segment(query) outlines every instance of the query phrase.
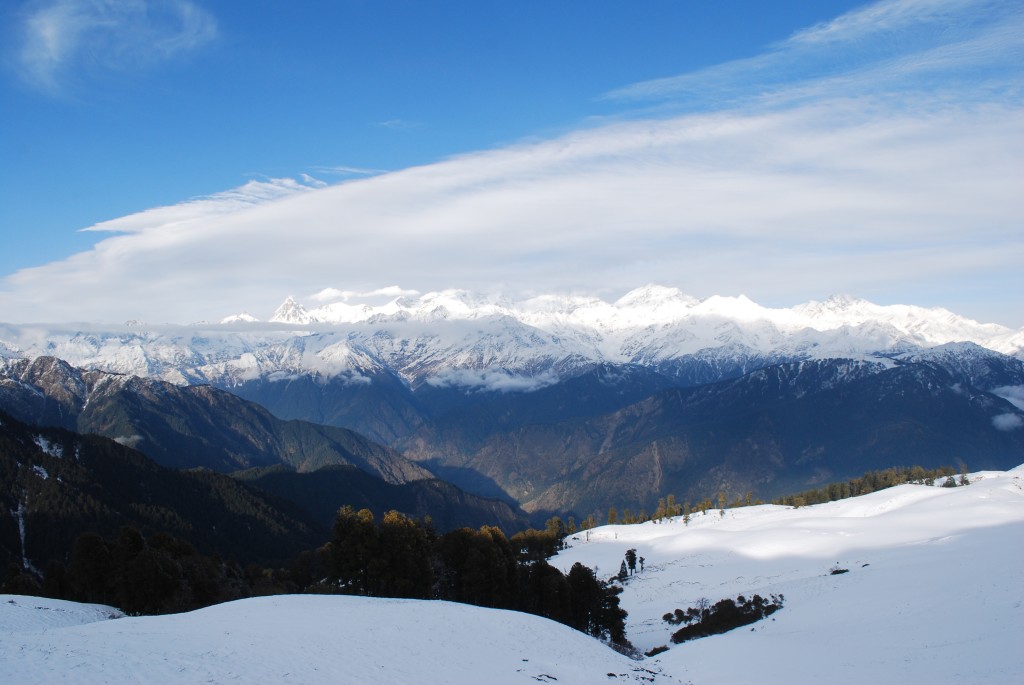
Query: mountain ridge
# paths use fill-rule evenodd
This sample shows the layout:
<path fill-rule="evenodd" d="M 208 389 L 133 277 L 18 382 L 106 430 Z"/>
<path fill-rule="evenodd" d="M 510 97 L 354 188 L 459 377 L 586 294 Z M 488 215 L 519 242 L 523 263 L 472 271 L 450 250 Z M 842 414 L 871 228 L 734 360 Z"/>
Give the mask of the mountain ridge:
<path fill-rule="evenodd" d="M 394 452 L 350 430 L 275 417 L 263 407 L 222 390 L 203 385 L 182 387 L 159 380 L 75 368 L 56 357 L 39 357 L 31 361 L 22 360 L 0 367 L 0 406 L 20 420 L 35 424 L 101 435 L 138 449 L 156 462 L 171 468 L 203 467 L 225 473 L 251 467 L 285 464 L 307 472 L 328 464 L 349 464 L 394 484 L 432 477 L 430 473 Z"/>
<path fill-rule="evenodd" d="M 779 310 L 763 307 L 744 297 L 692 298 L 673 288 L 651 285 L 635 290 L 610 303 L 595 297 L 545 295 L 517 301 L 458 290 L 399 297 L 380 305 L 333 302 L 309 309 L 289 296 L 267 323 L 237 314 L 221 323 L 180 326 L 143 324 L 23 326 L 0 324 L 0 360 L 53 355 L 80 367 L 157 378 L 181 385 L 209 383 L 228 388 L 259 378 L 284 382 L 300 376 L 364 385 L 387 375 L 413 387 L 428 385 L 509 392 L 536 390 L 603 363 L 644 365 L 661 370 L 683 384 L 698 384 L 780 362 L 833 358 L 879 358 L 925 350 L 946 344 L 966 342 L 1024 360 L 1024 330 L 976 322 L 941 308 L 875 304 L 846 295 Z"/>

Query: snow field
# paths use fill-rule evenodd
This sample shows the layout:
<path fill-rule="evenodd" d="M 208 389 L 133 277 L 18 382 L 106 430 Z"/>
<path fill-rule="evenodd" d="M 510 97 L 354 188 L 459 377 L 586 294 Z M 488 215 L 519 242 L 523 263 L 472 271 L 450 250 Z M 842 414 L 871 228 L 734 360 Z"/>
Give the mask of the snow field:
<path fill-rule="evenodd" d="M 16 596 L 0 596 L 0 683 L 295 683 L 426 684 L 605 683 L 780 684 L 1003 684 L 1024 682 L 1024 660 L 1019 649 L 1024 623 L 1024 465 L 1011 471 L 970 474 L 970 486 L 953 488 L 905 485 L 842 501 L 796 509 L 768 505 L 694 515 L 688 527 L 678 518 L 668 523 L 599 527 L 578 538 L 551 562 L 567 571 L 576 560 L 597 569 L 602 578 L 616 573 L 627 548 L 645 557 L 645 571 L 628 581 L 620 601 L 629 612 L 628 637 L 642 650 L 669 644 L 672 629 L 660 616 L 704 597 L 713 602 L 726 597 L 785 594 L 785 607 L 768 619 L 725 634 L 673 646 L 656 657 L 637 662 L 576 631 L 535 616 L 441 602 L 310 595 L 254 598 L 172 616 L 107 619 L 118 613 L 109 607 Z M 834 566 L 849 570 L 832 576 Z"/>
<path fill-rule="evenodd" d="M 647 683 L 653 676 L 638 663 L 565 626 L 530 615 L 450 603 L 335 596 L 296 595 L 248 599 L 177 615 L 99 620 L 110 608 L 81 609 L 79 625 L 49 626 L 24 618 L 24 610 L 11 611 L 9 601 L 35 606 L 53 601 L 9 596 L 0 596 L 0 682 L 9 683 L 277 683 L 388 685 L 403 683 L 428 685 L 525 684 L 552 682 L 585 685 L 598 682 Z M 656 682 L 675 682 L 661 676 Z"/>
<path fill-rule="evenodd" d="M 669 523 L 603 527 L 554 558 L 555 566 L 567 567 L 577 560 L 598 566 L 603 577 L 616 572 L 626 549 L 636 548 L 647 569 L 627 582 L 621 601 L 630 614 L 626 634 L 643 651 L 669 643 L 673 628 L 660 617 L 677 608 L 685 609 L 704 596 L 712 602 L 728 597 L 784 594 L 785 607 L 765 621 L 721 635 L 685 643 L 647 661 L 684 680 L 699 683 L 1007 683 L 1024 681 L 1024 660 L 1018 654 L 1024 626 L 1024 468 L 1008 472 L 972 474 L 970 486 L 954 488 L 905 485 L 846 500 L 798 509 L 768 505 L 693 516 L 688 527 L 678 518 Z M 830 575 L 831 568 L 849 569 L 844 575 Z"/>

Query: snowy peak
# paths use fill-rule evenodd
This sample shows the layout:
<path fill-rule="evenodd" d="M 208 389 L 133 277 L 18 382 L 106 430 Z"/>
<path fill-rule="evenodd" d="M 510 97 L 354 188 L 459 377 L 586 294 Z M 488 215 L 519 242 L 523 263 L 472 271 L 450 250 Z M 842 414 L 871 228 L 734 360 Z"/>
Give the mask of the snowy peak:
<path fill-rule="evenodd" d="M 512 380 L 530 387 L 556 382 L 602 364 L 640 364 L 676 378 L 709 383 L 770 364 L 815 359 L 877 360 L 956 343 L 969 343 L 1019 359 L 1024 358 L 1024 331 L 973 321 L 941 308 L 875 304 L 845 294 L 788 308 L 767 308 L 742 295 L 693 298 L 674 288 L 649 284 L 610 301 L 593 296 L 548 294 L 516 299 L 455 289 L 423 293 L 398 289 L 363 296 L 328 289 L 311 296 L 315 306 L 288 297 L 265 323 L 242 313 L 214 325 L 47 331 L 0 325 L 0 358 L 57 356 L 77 366 L 157 377 L 176 383 L 214 383 L 231 387 L 256 378 L 282 379 L 304 374 L 362 382 L 379 373 L 392 374 L 413 385 L 464 379 L 457 384 L 477 387 L 484 379 Z"/>
<path fill-rule="evenodd" d="M 305 307 L 289 296 L 275 311 L 269 321 L 279 323 L 302 324 L 308 324 L 314 321 L 309 312 Z"/>
<path fill-rule="evenodd" d="M 745 297 L 713 296 L 701 300 L 687 295 L 677 289 L 652 284 L 633 290 L 611 303 L 596 297 L 561 295 L 541 295 L 520 301 L 461 290 L 449 290 L 426 293 L 417 297 L 402 296 L 380 305 L 355 305 L 340 301 L 309 309 L 289 296 L 275 311 L 269 321 L 300 324 L 319 323 L 353 323 L 375 319 L 398 317 L 404 320 L 432 321 L 437 319 L 474 320 L 491 316 L 509 316 L 526 323 L 549 321 L 573 322 L 605 329 L 685 322 L 706 318 L 722 319 L 737 322 L 765 321 L 781 328 L 826 331 L 869 324 L 890 326 L 902 333 L 915 336 L 932 345 L 1019 333 L 995 324 L 983 324 L 957 315 L 943 308 L 925 308 L 908 305 L 879 305 L 847 295 L 836 295 L 823 302 L 813 301 L 790 308 L 767 308 Z M 240 320 L 253 320 L 245 315 L 236 315 Z"/>
<path fill-rule="evenodd" d="M 676 288 L 653 284 L 648 285 L 632 290 L 615 302 L 615 306 L 622 309 L 673 307 L 684 309 L 691 307 L 699 302 L 696 298 L 686 295 Z"/>
<path fill-rule="evenodd" d="M 245 323 L 256 323 L 260 320 L 246 312 L 243 312 L 238 314 L 226 317 L 219 322 L 222 324 Z"/>
<path fill-rule="evenodd" d="M 476 321 L 504 316 L 546 332 L 619 345 L 623 335 L 633 335 L 655 327 L 683 328 L 710 348 L 723 333 L 765 353 L 765 338 L 771 347 L 778 338 L 814 338 L 813 333 L 837 333 L 838 337 L 871 340 L 866 349 L 892 350 L 914 346 L 927 347 L 966 340 L 1008 354 L 1019 354 L 1023 334 L 995 324 L 982 324 L 940 308 L 925 308 L 907 305 L 879 305 L 847 295 L 835 295 L 823 302 L 814 301 L 789 308 L 767 308 L 742 295 L 736 297 L 714 296 L 699 300 L 676 289 L 652 284 L 633 290 L 611 303 L 594 296 L 542 295 L 519 301 L 460 290 L 433 291 L 416 297 L 402 296 L 380 305 L 354 305 L 339 300 L 309 310 L 290 296 L 274 313 L 269 321 L 296 324 L 352 324 L 359 323 Z M 602 354 L 615 354 L 605 345 Z M 812 346 L 823 345 L 819 335 Z"/>

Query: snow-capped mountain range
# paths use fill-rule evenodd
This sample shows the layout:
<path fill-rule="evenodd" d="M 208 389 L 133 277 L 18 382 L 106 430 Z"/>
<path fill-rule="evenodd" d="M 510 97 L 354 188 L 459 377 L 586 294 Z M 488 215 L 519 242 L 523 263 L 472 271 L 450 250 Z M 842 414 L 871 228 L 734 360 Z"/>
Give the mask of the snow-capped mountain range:
<path fill-rule="evenodd" d="M 844 295 L 788 308 L 765 308 L 742 296 L 695 299 L 673 288 L 651 285 L 634 290 L 612 303 L 593 297 L 545 295 L 518 301 L 457 290 L 428 293 L 417 297 L 398 297 L 382 305 L 354 305 L 339 301 L 309 309 L 289 296 L 266 322 L 244 313 L 219 322 L 177 326 L 130 322 L 124 325 L 0 326 L 0 357 L 19 358 L 54 355 L 76 366 L 157 378 L 181 384 L 212 383 L 228 387 L 258 378 L 279 379 L 303 375 L 365 383 L 380 373 L 392 373 L 410 385 L 499 390 L 533 390 L 603 363 L 643 365 L 692 385 L 734 375 L 773 363 L 826 358 L 887 359 L 955 343 L 970 343 L 1002 354 L 1024 359 L 1024 331 L 972 321 L 944 309 L 900 305 L 882 306 Z"/>

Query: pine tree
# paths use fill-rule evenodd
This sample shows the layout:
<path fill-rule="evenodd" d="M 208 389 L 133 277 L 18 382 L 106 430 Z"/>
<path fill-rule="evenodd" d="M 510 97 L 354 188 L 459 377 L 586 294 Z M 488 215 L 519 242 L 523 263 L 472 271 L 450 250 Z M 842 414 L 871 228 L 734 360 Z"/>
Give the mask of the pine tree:
<path fill-rule="evenodd" d="M 628 549 L 625 554 L 625 561 L 628 567 L 629 571 L 631 575 L 635 573 L 636 569 L 637 559 L 637 554 L 635 549 Z"/>
<path fill-rule="evenodd" d="M 371 591 L 377 596 L 425 599 L 430 597 L 433 580 L 433 571 L 431 563 L 431 552 L 433 545 L 433 533 L 426 526 L 395 510 L 386 512 L 378 530 L 378 544 L 376 557 L 372 563 Z"/>
<path fill-rule="evenodd" d="M 370 579 L 371 565 L 377 557 L 378 533 L 372 513 L 367 508 L 357 512 L 348 504 L 338 511 L 333 530 L 333 537 L 326 547 L 327 567 L 330 576 L 341 592 L 348 594 L 369 594 L 372 588 Z"/>

